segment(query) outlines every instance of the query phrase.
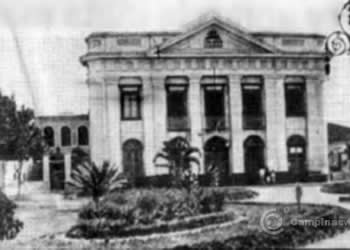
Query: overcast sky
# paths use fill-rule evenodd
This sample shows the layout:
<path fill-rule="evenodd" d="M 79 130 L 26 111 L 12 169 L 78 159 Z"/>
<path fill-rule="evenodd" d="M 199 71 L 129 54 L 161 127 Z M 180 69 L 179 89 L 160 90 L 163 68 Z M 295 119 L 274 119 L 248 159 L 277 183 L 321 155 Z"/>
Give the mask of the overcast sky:
<path fill-rule="evenodd" d="M 345 0 L 211 0 L 61 0 L 46 0 L 0 1 L 0 60 L 0 86 L 4 93 L 14 93 L 20 103 L 35 107 L 37 114 L 42 115 L 52 115 L 68 112 L 78 114 L 87 112 L 87 88 L 85 84 L 86 73 L 85 68 L 80 65 L 78 57 L 85 53 L 84 37 L 93 31 L 119 31 L 182 30 L 187 24 L 205 13 L 213 11 L 238 23 L 249 30 L 256 31 L 279 31 L 320 33 L 326 35 L 339 28 L 337 21 L 337 15 Z M 335 59 L 331 81 L 327 83 L 325 101 L 328 120 L 350 125 L 350 73 L 346 70 L 350 67 L 349 58 L 345 57 Z M 24 74 L 16 48 L 16 44 L 9 28 L 10 22 L 17 31 L 18 45 L 23 53 L 24 62 L 28 69 L 28 75 Z"/>

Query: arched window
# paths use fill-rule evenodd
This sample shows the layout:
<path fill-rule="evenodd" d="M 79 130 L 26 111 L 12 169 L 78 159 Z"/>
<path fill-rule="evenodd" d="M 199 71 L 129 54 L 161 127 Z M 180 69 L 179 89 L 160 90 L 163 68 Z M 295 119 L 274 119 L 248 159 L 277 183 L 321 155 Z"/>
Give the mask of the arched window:
<path fill-rule="evenodd" d="M 44 139 L 48 146 L 53 147 L 55 145 L 54 136 L 54 131 L 52 127 L 45 127 L 44 130 Z"/>
<path fill-rule="evenodd" d="M 85 146 L 89 144 L 89 140 L 88 129 L 86 126 L 80 126 L 78 129 L 78 145 Z"/>
<path fill-rule="evenodd" d="M 205 38 L 204 48 L 221 48 L 223 47 L 223 43 L 221 38 L 217 32 L 216 30 L 210 30 L 207 34 Z"/>
<path fill-rule="evenodd" d="M 62 127 L 61 132 L 61 142 L 62 146 L 70 146 L 71 144 L 71 132 L 70 128 L 65 126 L 66 127 Z"/>

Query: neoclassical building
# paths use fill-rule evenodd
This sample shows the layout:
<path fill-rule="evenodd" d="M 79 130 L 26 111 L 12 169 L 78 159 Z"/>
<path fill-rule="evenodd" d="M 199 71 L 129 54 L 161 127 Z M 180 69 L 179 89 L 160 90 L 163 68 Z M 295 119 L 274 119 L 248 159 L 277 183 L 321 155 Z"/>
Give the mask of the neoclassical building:
<path fill-rule="evenodd" d="M 88 69 L 90 147 L 92 159 L 97 162 L 108 160 L 119 166 L 132 178 L 165 174 L 166 170 L 153 162 L 154 155 L 162 148 L 163 141 L 182 136 L 202 151 L 200 173 L 205 174 L 209 166 L 214 165 L 220 168 L 227 184 L 258 182 L 258 170 L 265 166 L 276 172 L 278 181 L 296 180 L 297 174 L 310 179 L 322 176 L 328 171 L 326 126 L 323 107 L 323 86 L 326 78 L 324 67 L 324 36 L 316 34 L 261 32 L 251 32 L 232 22 L 218 17 L 213 17 L 201 21 L 179 32 L 156 32 L 138 33 L 98 32 L 90 34 L 86 39 L 88 50 L 81 58 L 81 62 Z"/>

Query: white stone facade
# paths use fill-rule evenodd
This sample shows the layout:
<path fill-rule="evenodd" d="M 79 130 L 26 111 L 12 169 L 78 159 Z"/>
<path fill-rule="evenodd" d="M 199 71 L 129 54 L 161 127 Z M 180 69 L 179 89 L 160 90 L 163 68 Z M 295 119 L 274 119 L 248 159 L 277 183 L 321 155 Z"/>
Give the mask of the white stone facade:
<path fill-rule="evenodd" d="M 94 33 L 87 37 L 88 52 L 81 57 L 81 61 L 88 71 L 89 105 L 90 150 L 92 159 L 99 163 L 106 159 L 121 167 L 126 164 L 123 160 L 123 145 L 129 140 L 138 140 L 142 145 L 142 165 L 145 177 L 164 174 L 165 170 L 156 166 L 153 162 L 154 155 L 161 149 L 163 141 L 179 136 L 185 137 L 190 143 L 203 151 L 207 141 L 214 137 L 222 138 L 227 142 L 229 174 L 244 176 L 246 168 L 244 143 L 250 136 L 258 136 L 264 143 L 264 164 L 271 170 L 289 175 L 289 165 L 287 139 L 295 135 L 305 139 L 305 167 L 309 172 L 326 173 L 328 169 L 326 124 L 324 119 L 323 98 L 324 67 L 323 36 L 314 34 L 251 33 L 234 24 L 214 17 L 181 32 L 127 33 Z M 187 91 L 188 129 L 184 131 L 169 131 L 167 124 L 167 105 L 166 82 L 168 78 L 187 78 L 188 87 Z M 262 98 L 264 126 L 258 129 L 245 129 L 243 125 L 242 77 L 259 76 L 262 80 Z M 224 130 L 205 130 L 205 101 L 203 89 L 205 77 L 214 79 L 212 84 L 220 84 L 220 78 L 226 79 L 224 103 L 226 120 Z M 295 77 L 305 78 L 305 91 L 306 115 L 299 117 L 287 117 L 286 112 L 285 86 L 287 77 Z M 136 120 L 123 120 L 121 116 L 121 86 L 136 85 L 141 86 L 141 118 Z M 203 45 L 209 30 L 215 30 L 222 40 L 222 48 L 207 48 Z M 202 157 L 201 173 L 205 173 L 205 157 Z"/>

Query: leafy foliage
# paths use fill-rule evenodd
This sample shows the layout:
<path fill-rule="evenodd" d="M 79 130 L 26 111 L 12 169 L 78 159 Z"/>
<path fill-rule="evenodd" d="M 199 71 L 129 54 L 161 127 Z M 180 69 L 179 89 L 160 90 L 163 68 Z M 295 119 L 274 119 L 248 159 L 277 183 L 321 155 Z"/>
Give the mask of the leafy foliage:
<path fill-rule="evenodd" d="M 189 193 L 185 190 L 175 189 L 155 189 L 153 190 L 128 190 L 107 195 L 101 202 L 101 206 L 97 207 L 92 204 L 83 207 L 79 214 L 79 221 L 78 226 L 72 228 L 71 232 L 76 232 L 72 234 L 68 233 L 73 237 L 77 237 L 76 234 L 79 230 L 79 234 L 91 237 L 91 235 L 107 235 L 119 235 L 131 228 L 135 231 L 138 231 L 140 227 L 155 225 L 162 223 L 180 220 L 203 214 L 217 213 L 223 211 L 224 199 L 224 194 L 214 190 L 203 190 L 199 189 Z M 102 231 L 109 227 L 113 232 Z M 104 224 L 105 228 L 100 225 L 98 221 Z"/>
<path fill-rule="evenodd" d="M 113 192 L 122 188 L 126 185 L 126 180 L 123 175 L 119 173 L 117 168 L 113 167 L 109 162 L 105 162 L 99 167 L 94 163 L 87 161 L 82 162 L 82 163 L 72 170 L 71 176 L 71 180 L 66 183 L 71 186 L 81 193 L 90 194 L 96 206 L 99 204 L 100 198 L 108 193 Z"/>
<path fill-rule="evenodd" d="M 161 152 L 157 153 L 154 159 L 154 161 L 160 158 L 164 159 L 168 162 L 169 170 L 170 175 L 173 177 L 173 183 L 172 183 L 174 187 L 183 187 L 189 190 L 196 180 L 195 175 L 193 169 L 193 164 L 196 164 L 199 168 L 200 164 L 199 158 L 194 155 L 195 153 L 200 154 L 199 149 L 191 146 L 187 140 L 181 137 L 178 137 L 168 141 L 163 142 L 164 145 Z"/>
<path fill-rule="evenodd" d="M 14 211 L 16 207 L 14 203 L 12 202 L 0 191 L 0 240 L 8 239 L 12 239 L 16 237 L 16 236 L 20 231 L 23 227 L 23 223 L 17 219 L 14 218 Z"/>
<path fill-rule="evenodd" d="M 18 197 L 20 194 L 20 190 L 22 182 L 22 173 L 23 161 L 27 160 L 32 157 L 34 160 L 41 159 L 45 149 L 44 141 L 43 141 L 39 127 L 36 124 L 34 118 L 34 111 L 23 106 L 18 110 L 14 97 L 5 96 L 0 93 L 0 127 L 1 135 L 0 150 L 3 157 L 8 157 L 19 161 L 18 169 L 16 169 L 18 185 Z"/>

